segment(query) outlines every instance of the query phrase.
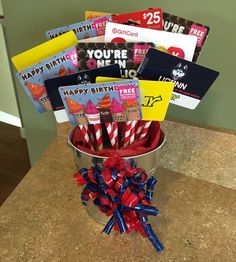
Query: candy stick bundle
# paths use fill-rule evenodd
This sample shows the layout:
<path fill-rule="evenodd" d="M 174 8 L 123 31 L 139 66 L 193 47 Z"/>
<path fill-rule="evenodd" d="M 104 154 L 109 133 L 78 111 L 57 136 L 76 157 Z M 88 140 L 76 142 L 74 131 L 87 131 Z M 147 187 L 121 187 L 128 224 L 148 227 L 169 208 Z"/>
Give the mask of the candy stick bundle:
<path fill-rule="evenodd" d="M 109 123 L 111 122 L 105 122 L 104 124 L 100 124 L 78 125 L 78 126 L 81 131 L 84 138 L 84 142 L 86 147 L 87 147 L 93 151 L 99 151 L 105 149 L 124 149 L 128 146 L 134 143 L 135 141 L 143 139 L 147 136 L 150 126 L 152 122 L 150 121 L 138 121 L 128 121 L 122 123 L 123 128 L 118 128 L 118 122 Z M 124 135 L 123 134 L 124 128 L 125 130 Z"/>

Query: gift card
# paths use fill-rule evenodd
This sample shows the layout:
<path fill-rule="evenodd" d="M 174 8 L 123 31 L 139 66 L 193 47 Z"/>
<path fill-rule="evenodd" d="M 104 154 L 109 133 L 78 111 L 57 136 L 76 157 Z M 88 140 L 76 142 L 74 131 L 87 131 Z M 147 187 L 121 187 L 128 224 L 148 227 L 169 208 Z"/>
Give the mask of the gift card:
<path fill-rule="evenodd" d="M 192 62 L 196 62 L 198 57 L 200 54 L 204 44 L 208 36 L 210 29 L 210 27 L 184 18 L 180 17 L 164 12 L 163 13 L 163 30 L 169 32 L 182 34 L 191 35 L 195 35 L 197 38 L 197 44 L 195 49 L 194 56 Z M 108 15 L 108 13 L 91 11 L 86 11 L 85 14 L 85 19 L 88 19 L 87 16 L 100 17 L 98 16 Z M 152 8 L 147 11 L 155 10 L 157 9 L 152 9 Z M 114 20 L 113 18 L 113 22 L 115 22 Z"/>
<path fill-rule="evenodd" d="M 143 80 L 139 80 L 139 84 L 141 101 L 142 116 L 142 120 L 151 121 L 163 121 L 165 118 L 166 113 L 168 108 L 174 86 L 174 82 L 153 81 Z M 98 76 L 96 79 L 96 83 L 103 82 L 120 81 L 124 81 L 124 79 L 113 78 L 105 77 Z"/>
<path fill-rule="evenodd" d="M 150 48 L 147 53 L 145 58 L 141 64 L 138 70 L 138 75 L 144 79 L 162 81 L 172 82 L 175 84 L 171 102 L 173 104 L 179 105 L 179 106 L 191 109 L 195 109 L 200 102 L 202 98 L 219 75 L 219 72 L 174 56 L 168 54 L 152 48 Z"/>
<path fill-rule="evenodd" d="M 96 124 L 107 122 L 118 122 L 140 120 L 142 116 L 141 112 L 140 97 L 138 82 L 138 80 L 128 80 L 124 81 L 119 81 L 102 83 L 79 85 L 59 87 L 59 91 L 70 121 L 73 125 Z"/>
<path fill-rule="evenodd" d="M 153 42 L 157 47 L 157 48 L 170 54 L 176 56 L 183 58 L 187 60 L 192 61 L 193 56 L 197 41 L 197 37 L 190 35 L 178 34 L 162 31 L 131 26 L 109 22 L 108 22 L 106 27 L 105 36 L 105 42 L 138 42 L 142 41 L 149 42 Z"/>
<path fill-rule="evenodd" d="M 21 71 L 29 67 L 30 66 L 40 62 L 41 61 L 50 57 L 64 50 L 76 45 L 78 41 L 74 33 L 72 32 L 68 32 L 68 33 L 39 45 L 22 53 L 15 56 L 11 59 L 17 71 Z"/>
<path fill-rule="evenodd" d="M 100 43 L 105 41 L 105 36 L 103 35 L 101 36 L 93 37 L 79 40 L 78 42 L 81 43 L 90 43 L 90 42 L 94 43 L 98 43 L 98 42 Z"/>
<path fill-rule="evenodd" d="M 61 35 L 65 33 L 65 32 L 72 31 L 75 33 L 78 40 L 83 39 L 99 36 L 103 35 L 105 34 L 105 30 L 106 24 L 108 21 L 112 21 L 112 17 L 113 16 L 109 15 L 108 16 L 104 16 L 95 18 L 90 20 L 85 20 L 85 21 L 72 24 L 47 31 L 46 34 L 47 39 L 51 39 Z"/>
<path fill-rule="evenodd" d="M 163 30 L 165 31 L 189 35 L 195 35 L 197 38 L 197 43 L 193 59 L 194 62 L 196 62 L 199 55 L 206 40 L 210 30 L 210 27 L 205 25 L 200 24 L 187 19 L 163 12 Z"/>
<path fill-rule="evenodd" d="M 60 95 L 58 89 L 61 86 L 66 86 L 70 85 L 83 84 L 94 83 L 97 76 L 100 76 L 121 77 L 119 65 L 118 64 L 114 64 L 109 66 L 97 68 L 80 72 L 74 74 L 53 78 L 49 79 L 44 82 L 49 98 L 51 102 L 55 117 L 57 122 L 60 123 L 69 121 L 65 108 Z"/>
<path fill-rule="evenodd" d="M 79 70 L 83 70 L 92 69 L 105 66 L 112 64 L 119 64 L 121 71 L 122 77 L 127 78 L 133 78 L 137 76 L 137 70 L 140 64 L 144 58 L 149 48 L 156 46 L 152 43 L 145 42 L 135 43 L 128 42 L 126 43 L 84 43 L 78 42 L 77 46 L 78 64 Z"/>
<path fill-rule="evenodd" d="M 103 12 L 91 11 L 85 11 L 85 20 L 90 20 L 98 17 L 110 15 L 110 13 Z"/>
<path fill-rule="evenodd" d="M 156 8 L 154 9 L 146 10 L 122 14 L 114 15 L 112 17 L 112 21 L 116 23 L 124 24 L 129 25 L 146 28 L 154 29 L 158 30 L 162 30 L 162 9 L 160 8 Z"/>
<path fill-rule="evenodd" d="M 24 70 L 17 73 L 16 75 L 28 95 L 33 103 L 35 105 L 39 112 L 44 112 L 52 109 L 52 108 L 44 83 L 45 80 L 51 77 L 60 76 L 77 72 L 78 70 L 78 65 L 76 48 L 72 47 L 61 52 L 54 56 L 47 59 Z"/>

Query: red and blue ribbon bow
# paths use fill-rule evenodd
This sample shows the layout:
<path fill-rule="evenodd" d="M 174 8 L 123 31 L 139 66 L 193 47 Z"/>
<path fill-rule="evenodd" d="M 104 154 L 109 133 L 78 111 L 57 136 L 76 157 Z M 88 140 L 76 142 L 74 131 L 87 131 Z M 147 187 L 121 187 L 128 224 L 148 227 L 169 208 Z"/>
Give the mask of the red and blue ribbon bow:
<path fill-rule="evenodd" d="M 134 161 L 126 161 L 118 156 L 114 156 L 107 159 L 103 164 L 93 161 L 94 166 L 89 169 L 85 168 L 82 168 L 74 175 L 77 185 L 84 186 L 81 196 L 82 202 L 86 205 L 87 200 L 92 199 L 94 203 L 102 212 L 111 217 L 103 230 L 104 233 L 109 234 L 113 229 L 122 233 L 129 233 L 133 231 L 139 232 L 143 236 L 148 238 L 158 252 L 162 251 L 164 247 L 163 246 L 153 231 L 151 226 L 148 222 L 148 215 L 156 216 L 159 210 L 151 204 L 154 188 L 157 182 L 156 178 L 152 176 L 149 179 L 144 169 L 136 167 L 136 166 Z"/>

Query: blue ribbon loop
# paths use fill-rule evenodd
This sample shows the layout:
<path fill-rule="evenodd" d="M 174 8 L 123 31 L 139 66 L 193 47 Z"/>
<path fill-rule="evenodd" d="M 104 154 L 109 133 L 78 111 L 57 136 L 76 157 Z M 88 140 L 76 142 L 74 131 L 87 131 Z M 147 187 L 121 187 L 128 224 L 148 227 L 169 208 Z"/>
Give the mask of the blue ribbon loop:
<path fill-rule="evenodd" d="M 132 209 L 138 212 L 141 212 L 143 214 L 155 216 L 157 215 L 159 210 L 156 207 L 150 206 L 139 204 L 138 204 L 133 208 Z"/>
<path fill-rule="evenodd" d="M 157 182 L 156 178 L 152 176 L 147 180 L 146 186 L 147 184 L 147 190 L 154 190 L 155 185 Z"/>
<path fill-rule="evenodd" d="M 115 223 L 115 216 L 113 215 L 104 228 L 102 232 L 103 232 L 108 235 L 109 235 L 109 234 L 111 231 Z"/>
<path fill-rule="evenodd" d="M 114 212 L 114 215 L 117 222 L 119 226 L 120 232 L 121 234 L 126 232 L 127 231 L 127 227 L 125 223 L 124 219 L 121 213 L 117 208 Z"/>
<path fill-rule="evenodd" d="M 163 246 L 153 231 L 151 225 L 149 224 L 145 224 L 144 222 L 143 227 L 146 233 L 148 238 L 158 252 L 161 252 L 164 248 Z"/>

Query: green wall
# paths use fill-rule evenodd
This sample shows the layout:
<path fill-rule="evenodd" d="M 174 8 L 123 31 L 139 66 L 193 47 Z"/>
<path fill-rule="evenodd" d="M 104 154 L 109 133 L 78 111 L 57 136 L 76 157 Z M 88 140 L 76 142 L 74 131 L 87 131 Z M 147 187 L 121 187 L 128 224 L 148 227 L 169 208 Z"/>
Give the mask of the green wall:
<path fill-rule="evenodd" d="M 236 88 L 234 82 L 234 76 L 236 73 L 236 37 L 235 33 L 236 19 L 235 11 L 236 9 L 236 1 L 232 0 L 223 1 L 203 0 L 194 1 L 186 0 L 173 1 L 169 0 L 161 1 L 151 1 L 135 0 L 123 1 L 69 0 L 65 1 L 53 0 L 2 0 L 4 13 L 6 18 L 6 30 L 7 40 L 10 57 L 36 45 L 45 41 L 44 32 L 49 29 L 83 20 L 85 10 L 90 10 L 105 11 L 115 13 L 139 10 L 151 7 L 161 7 L 169 13 L 175 14 L 210 26 L 211 30 L 210 34 L 200 57 L 198 63 L 220 71 L 221 75 L 200 104 L 197 110 L 193 111 L 181 108 L 171 105 L 168 112 L 168 116 L 180 119 L 187 120 L 216 127 L 221 127 L 229 129 L 236 129 L 235 106 Z M 20 86 L 17 80 L 15 80 L 17 94 L 19 98 L 23 124 L 25 128 L 31 161 L 33 163 L 56 134 L 56 126 L 52 113 L 38 114 Z"/>
<path fill-rule="evenodd" d="M 2 4 L 0 0 L 0 15 L 3 15 Z"/>
<path fill-rule="evenodd" d="M 0 25 L 0 56 L 1 60 L 0 65 L 0 70 L 1 74 L 0 81 L 0 88 L 1 92 L 0 99 L 0 122 L 1 120 L 1 111 L 9 114 L 15 117 L 19 117 L 19 113 L 16 99 L 15 94 L 14 87 L 12 82 L 12 78 L 9 69 L 9 63 L 6 51 L 6 48 L 4 39 L 3 28 L 1 24 Z"/>

